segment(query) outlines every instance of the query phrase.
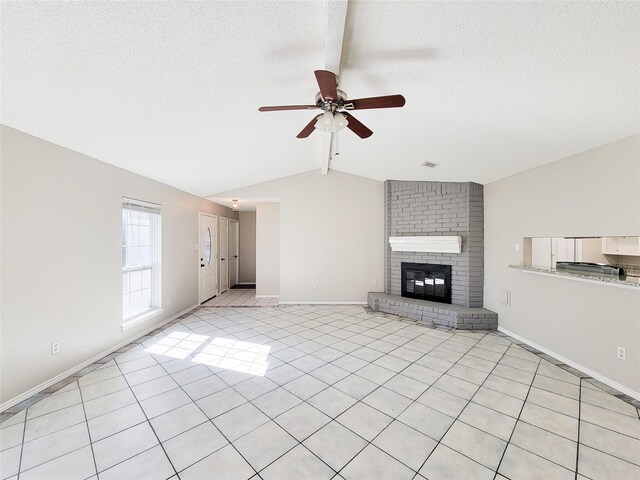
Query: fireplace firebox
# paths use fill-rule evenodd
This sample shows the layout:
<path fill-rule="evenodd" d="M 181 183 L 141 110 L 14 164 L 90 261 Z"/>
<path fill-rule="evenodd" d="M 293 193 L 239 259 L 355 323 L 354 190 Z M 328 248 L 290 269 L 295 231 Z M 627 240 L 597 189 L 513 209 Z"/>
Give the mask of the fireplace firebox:
<path fill-rule="evenodd" d="M 401 262 L 401 295 L 404 297 L 419 299 L 451 304 L 451 265 L 446 265 Z"/>

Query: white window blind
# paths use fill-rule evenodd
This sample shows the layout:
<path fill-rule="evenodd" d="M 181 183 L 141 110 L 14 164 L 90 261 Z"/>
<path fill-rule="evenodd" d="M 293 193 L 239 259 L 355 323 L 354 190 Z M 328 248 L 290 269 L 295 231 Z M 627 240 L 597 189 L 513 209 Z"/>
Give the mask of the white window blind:
<path fill-rule="evenodd" d="M 123 198 L 122 205 L 122 278 L 123 322 L 160 307 L 160 206 L 142 201 L 127 198 Z"/>

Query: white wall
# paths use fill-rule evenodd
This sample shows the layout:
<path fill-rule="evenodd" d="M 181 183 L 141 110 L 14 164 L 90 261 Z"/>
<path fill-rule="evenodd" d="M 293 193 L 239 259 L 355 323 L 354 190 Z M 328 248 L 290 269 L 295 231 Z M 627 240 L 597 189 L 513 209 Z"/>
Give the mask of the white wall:
<path fill-rule="evenodd" d="M 636 392 L 640 392 L 640 291 L 529 274 L 507 267 L 522 262 L 522 252 L 516 252 L 514 246 L 524 237 L 615 236 L 640 234 L 640 136 L 636 135 L 502 180 L 485 185 L 485 307 L 498 312 L 500 326 L 598 373 Z M 499 289 L 511 290 L 512 306 L 508 307 L 499 304 Z M 627 361 L 616 360 L 616 346 L 624 346 L 627 350 Z"/>
<path fill-rule="evenodd" d="M 279 269 L 280 259 L 280 207 L 279 203 L 257 203 L 256 209 L 256 296 L 278 296 L 280 291 L 280 273 Z"/>
<path fill-rule="evenodd" d="M 239 283 L 256 283 L 256 212 L 245 212 L 243 211 L 239 213 L 239 227 L 240 231 L 239 252 Z"/>
<path fill-rule="evenodd" d="M 383 291 L 384 242 L 383 214 L 384 210 L 384 187 L 382 182 L 331 170 L 325 177 L 316 170 L 216 195 L 229 198 L 280 198 L 280 302 L 366 302 L 368 291 Z M 260 224 L 260 210 L 256 220 Z"/>
<path fill-rule="evenodd" d="M 165 185 L 131 173 L 2 125 L 1 130 L 1 183 L 1 298 L 1 403 L 6 402 L 150 327 L 196 304 L 198 300 L 198 253 L 193 247 L 198 241 L 198 210 L 234 218 L 238 217 L 231 210 Z M 122 307 L 121 252 L 121 202 L 123 195 L 162 205 L 162 299 L 165 306 L 162 316 L 121 332 Z M 60 352 L 54 356 L 49 353 L 53 341 L 60 341 Z M 172 299 L 171 306 L 166 306 L 167 297 Z"/>

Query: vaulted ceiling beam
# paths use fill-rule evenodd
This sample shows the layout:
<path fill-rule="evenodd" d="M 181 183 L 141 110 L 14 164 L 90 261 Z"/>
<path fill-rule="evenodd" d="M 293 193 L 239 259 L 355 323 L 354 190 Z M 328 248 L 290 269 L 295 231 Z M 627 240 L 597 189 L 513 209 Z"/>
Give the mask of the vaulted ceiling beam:
<path fill-rule="evenodd" d="M 327 0 L 327 18 L 325 48 L 325 69 L 340 75 L 340 69 L 348 4 L 348 0 Z M 323 146 L 321 172 L 324 176 L 328 173 L 330 161 L 333 155 L 332 148 L 334 144 L 334 133 L 323 136 Z"/>

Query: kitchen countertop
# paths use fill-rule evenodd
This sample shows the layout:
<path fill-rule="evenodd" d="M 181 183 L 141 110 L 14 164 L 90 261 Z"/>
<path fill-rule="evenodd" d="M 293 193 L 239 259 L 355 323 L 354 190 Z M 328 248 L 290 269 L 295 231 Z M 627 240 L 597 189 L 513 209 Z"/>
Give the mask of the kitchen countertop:
<path fill-rule="evenodd" d="M 636 265 L 620 263 L 619 266 L 623 267 L 625 270 L 627 276 L 629 276 L 640 277 L 640 265 Z"/>
<path fill-rule="evenodd" d="M 530 273 L 563 277 L 595 283 L 604 283 L 614 286 L 618 286 L 626 288 L 636 288 L 640 291 L 640 277 L 628 276 L 623 280 L 617 277 L 611 276 L 603 276 L 562 271 L 542 267 L 538 267 L 518 265 L 509 265 L 509 268 L 518 269 Z"/>

